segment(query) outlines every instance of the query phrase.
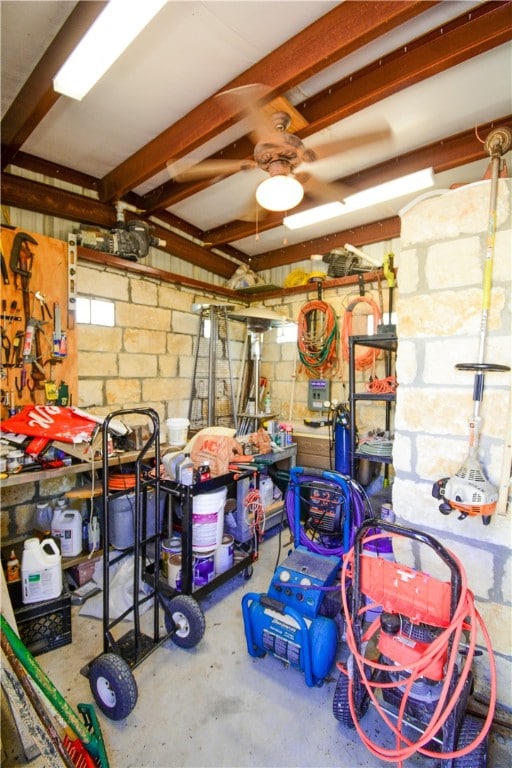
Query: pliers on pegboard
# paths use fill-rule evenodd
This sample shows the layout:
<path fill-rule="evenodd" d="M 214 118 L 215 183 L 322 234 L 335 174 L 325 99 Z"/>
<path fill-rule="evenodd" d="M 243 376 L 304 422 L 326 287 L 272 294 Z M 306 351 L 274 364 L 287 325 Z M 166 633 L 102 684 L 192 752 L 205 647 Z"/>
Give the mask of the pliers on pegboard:
<path fill-rule="evenodd" d="M 17 376 L 15 379 L 15 387 L 18 395 L 18 399 L 22 397 L 23 391 L 27 383 L 27 370 L 23 367 L 20 372 L 20 377 L 19 381 Z"/>
<path fill-rule="evenodd" d="M 45 314 L 48 320 L 53 320 L 52 314 L 46 302 L 45 296 L 39 291 L 36 291 L 35 295 L 35 299 L 39 301 L 41 307 L 41 311 L 42 321 L 46 323 Z"/>
<path fill-rule="evenodd" d="M 4 354 L 4 359 L 1 364 L 6 367 L 10 367 L 12 363 L 11 364 L 11 359 L 12 345 L 5 330 L 2 327 L 1 335 L 2 333 L 2 350 Z"/>

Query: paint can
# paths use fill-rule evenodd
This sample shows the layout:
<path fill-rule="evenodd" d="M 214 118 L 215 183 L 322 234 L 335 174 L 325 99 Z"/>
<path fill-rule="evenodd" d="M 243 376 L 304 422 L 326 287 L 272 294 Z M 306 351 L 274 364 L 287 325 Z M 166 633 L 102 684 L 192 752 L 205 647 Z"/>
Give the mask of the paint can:
<path fill-rule="evenodd" d="M 172 553 L 170 547 L 170 539 L 162 540 L 161 561 L 161 570 L 162 576 L 167 582 L 168 578 L 168 559 Z"/>
<path fill-rule="evenodd" d="M 169 586 L 179 591 L 181 590 L 182 576 L 182 559 L 180 554 L 172 554 L 168 557 L 167 566 L 168 574 L 167 578 Z"/>
<path fill-rule="evenodd" d="M 194 559 L 193 576 L 193 582 L 194 588 L 198 588 L 204 586 L 214 579 L 215 573 L 215 563 L 214 561 L 215 549 L 210 552 L 196 554 Z"/>
<path fill-rule="evenodd" d="M 168 580 L 168 562 L 170 557 L 174 554 L 181 554 L 181 538 L 177 536 L 172 536 L 171 538 L 165 539 L 162 543 L 162 554 L 161 558 L 162 566 L 162 575 L 164 579 Z"/>
<path fill-rule="evenodd" d="M 215 568 L 215 573 L 219 574 L 223 573 L 233 566 L 234 558 L 234 540 L 233 536 L 225 534 L 223 537 L 221 545 L 215 550 L 214 560 Z"/>

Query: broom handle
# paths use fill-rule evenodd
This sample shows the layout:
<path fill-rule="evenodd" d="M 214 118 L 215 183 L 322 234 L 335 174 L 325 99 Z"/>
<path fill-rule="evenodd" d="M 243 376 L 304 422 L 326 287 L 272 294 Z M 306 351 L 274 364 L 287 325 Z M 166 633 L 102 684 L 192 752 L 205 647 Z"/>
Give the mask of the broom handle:
<path fill-rule="evenodd" d="M 26 671 L 21 663 L 16 656 L 4 632 L 2 632 L 1 639 L 1 647 L 13 670 L 49 737 L 54 746 L 57 750 L 66 768 L 75 768 L 74 764 L 66 750 L 52 721 L 48 713 L 39 698 L 32 684 Z"/>
<path fill-rule="evenodd" d="M 13 630 L 2 614 L 0 618 L 1 626 L 1 641 L 2 649 L 8 648 L 33 679 L 70 728 L 85 745 L 89 745 L 94 739 L 93 735 L 89 732 L 71 707 L 56 688 L 29 651 Z"/>

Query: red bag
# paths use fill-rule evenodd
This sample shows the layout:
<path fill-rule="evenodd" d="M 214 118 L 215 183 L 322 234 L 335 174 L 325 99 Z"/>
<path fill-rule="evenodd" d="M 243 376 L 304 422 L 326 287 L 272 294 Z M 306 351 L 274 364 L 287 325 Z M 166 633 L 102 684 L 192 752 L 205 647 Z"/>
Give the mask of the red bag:
<path fill-rule="evenodd" d="M 1 432 L 19 434 L 31 437 L 42 437 L 51 440 L 58 440 L 69 443 L 76 443 L 90 440 L 92 435 L 99 425 L 96 417 L 89 418 L 82 413 L 77 413 L 70 407 L 43 405 L 24 406 L 20 412 L 0 423 Z"/>
<path fill-rule="evenodd" d="M 241 444 L 233 437 L 223 435 L 205 434 L 196 439 L 191 452 L 190 457 L 196 470 L 205 463 L 209 463 L 211 475 L 213 477 L 217 477 L 228 473 L 230 462 L 238 456 L 242 456 L 244 452 Z"/>

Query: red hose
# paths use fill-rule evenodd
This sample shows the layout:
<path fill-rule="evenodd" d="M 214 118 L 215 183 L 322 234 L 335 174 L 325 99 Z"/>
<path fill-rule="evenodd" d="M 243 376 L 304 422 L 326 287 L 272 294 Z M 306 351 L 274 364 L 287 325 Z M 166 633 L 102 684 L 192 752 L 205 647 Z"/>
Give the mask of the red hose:
<path fill-rule="evenodd" d="M 352 323 L 353 311 L 358 304 L 365 303 L 371 307 L 373 315 L 374 325 L 375 330 L 382 316 L 381 312 L 378 306 L 371 297 L 365 296 L 360 296 L 353 300 L 348 306 L 344 315 L 342 329 L 342 356 L 345 361 L 349 361 L 349 337 L 353 335 L 352 330 Z M 356 370 L 364 370 L 370 367 L 374 366 L 376 360 L 380 354 L 380 350 L 373 348 L 369 348 L 368 350 L 355 357 L 355 366 Z"/>
<path fill-rule="evenodd" d="M 449 624 L 430 645 L 428 651 L 415 663 L 410 663 L 406 666 L 382 664 L 367 658 L 361 653 L 354 636 L 352 618 L 347 619 L 346 635 L 347 644 L 368 694 L 379 715 L 396 737 L 396 749 L 386 749 L 372 741 L 362 729 L 354 706 L 353 677 L 342 665 L 338 664 L 338 669 L 349 677 L 348 696 L 350 712 L 356 729 L 363 743 L 378 758 L 387 762 L 396 762 L 401 768 L 402 762 L 416 753 L 435 758 L 452 759 L 466 755 L 476 748 L 486 736 L 491 726 L 496 703 L 496 670 L 491 641 L 483 620 L 475 607 L 473 593 L 467 588 L 467 577 L 459 559 L 450 551 L 460 570 L 462 583 L 461 595 L 455 613 Z M 488 713 L 480 732 L 473 742 L 462 749 L 447 753 L 434 752 L 425 748 L 444 724 L 458 702 L 470 671 L 476 645 L 476 638 L 478 628 L 482 633 L 489 656 L 491 689 Z M 444 681 L 440 697 L 429 724 L 418 741 L 412 742 L 401 730 L 408 697 L 415 681 L 422 676 L 426 666 L 435 658 L 443 658 L 449 646 L 450 653 L 444 676 Z M 393 687 L 404 688 L 397 723 L 393 723 L 386 714 L 375 694 L 375 690 Z M 469 630 L 469 641 L 466 660 L 453 693 L 449 697 L 449 689 L 458 655 L 459 644 L 463 630 Z M 378 683 L 367 679 L 367 668 L 394 673 L 406 671 L 409 675 L 407 681 L 402 679 L 398 682 Z M 342 599 L 345 616 L 350 617 L 346 588 L 354 560 L 353 547 L 344 558 L 342 573 Z M 375 619 L 362 638 L 363 642 L 371 639 L 379 629 L 379 620 Z M 386 533 L 366 537 L 365 542 L 391 536 Z M 365 606 L 361 612 L 368 610 L 372 606 Z M 401 538 L 398 534 L 390 534 L 394 537 Z"/>

